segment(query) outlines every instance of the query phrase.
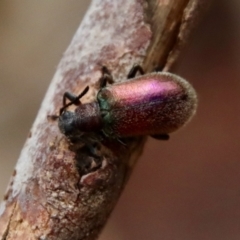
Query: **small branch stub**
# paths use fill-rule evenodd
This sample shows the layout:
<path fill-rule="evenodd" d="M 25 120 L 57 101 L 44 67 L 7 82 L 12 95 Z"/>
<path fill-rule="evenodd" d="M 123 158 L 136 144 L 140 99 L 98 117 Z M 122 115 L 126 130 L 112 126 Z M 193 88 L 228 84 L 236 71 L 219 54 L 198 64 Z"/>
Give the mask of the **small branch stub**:
<path fill-rule="evenodd" d="M 189 29 L 185 21 L 184 29 L 182 24 L 189 10 L 197 9 L 200 1 L 196 0 L 148 0 L 122 0 L 118 1 L 104 0 L 93 0 L 89 9 L 59 65 L 28 138 L 22 151 L 0 210 L 0 236 L 2 240 L 33 240 L 38 239 L 57 240 L 91 240 L 96 239 L 118 199 L 121 192 L 138 157 L 141 153 L 145 138 L 133 138 L 126 140 L 127 147 L 115 140 L 108 140 L 100 141 L 91 153 L 87 139 L 95 139 L 95 135 L 87 135 L 86 142 L 75 144 L 67 139 L 60 131 L 56 121 L 50 121 L 46 116 L 58 114 L 62 104 L 62 96 L 66 90 L 78 95 L 89 85 L 89 92 L 82 97 L 66 96 L 76 104 L 80 101 L 84 104 L 96 101 L 96 95 L 100 87 L 99 79 L 102 75 L 102 67 L 107 66 L 115 82 L 123 81 L 134 64 L 140 64 L 148 72 L 157 66 L 169 69 L 177 56 L 175 48 L 183 38 L 178 36 L 184 36 L 183 30 Z M 74 112 L 74 104 L 69 104 L 69 110 Z M 62 108 L 61 114 L 65 112 L 66 108 Z"/>

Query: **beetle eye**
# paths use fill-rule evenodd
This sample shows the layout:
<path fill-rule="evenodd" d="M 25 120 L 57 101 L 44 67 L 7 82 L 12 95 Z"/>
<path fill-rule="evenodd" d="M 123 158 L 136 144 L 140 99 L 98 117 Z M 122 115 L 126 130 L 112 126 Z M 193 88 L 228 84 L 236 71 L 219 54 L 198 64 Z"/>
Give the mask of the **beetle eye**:
<path fill-rule="evenodd" d="M 62 113 L 59 118 L 60 120 L 65 121 L 71 120 L 74 115 L 73 113 L 69 111 L 66 111 Z"/>

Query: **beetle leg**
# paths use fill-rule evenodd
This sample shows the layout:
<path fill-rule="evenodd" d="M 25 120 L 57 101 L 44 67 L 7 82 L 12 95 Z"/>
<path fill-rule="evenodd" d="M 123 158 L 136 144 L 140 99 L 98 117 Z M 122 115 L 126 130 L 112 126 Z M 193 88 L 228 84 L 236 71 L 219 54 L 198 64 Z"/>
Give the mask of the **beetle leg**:
<path fill-rule="evenodd" d="M 61 115 L 64 110 L 68 107 L 73 104 L 76 105 L 82 104 L 81 103 L 80 99 L 88 92 L 89 88 L 89 86 L 88 86 L 77 96 L 71 93 L 67 92 L 64 93 L 63 98 L 63 106 L 64 107 L 60 108 L 59 115 Z M 71 101 L 67 104 L 66 105 L 66 100 L 68 99 Z"/>
<path fill-rule="evenodd" d="M 102 75 L 107 74 L 111 76 L 111 74 L 107 67 L 106 66 L 102 66 Z"/>
<path fill-rule="evenodd" d="M 141 75 L 144 75 L 144 71 L 142 67 L 139 65 L 134 65 L 131 69 L 127 76 L 127 79 L 130 79 L 135 77 L 138 71 Z"/>
<path fill-rule="evenodd" d="M 96 165 L 97 166 L 93 167 L 92 171 L 94 171 L 101 167 L 102 161 L 102 156 L 99 155 L 99 153 L 100 145 L 96 142 L 92 144 L 88 144 L 84 145 L 88 148 L 90 154 L 94 159 L 94 161 Z"/>
<path fill-rule="evenodd" d="M 163 67 L 158 66 L 156 67 L 155 67 L 153 71 L 156 72 L 162 72 L 163 68 Z"/>
<path fill-rule="evenodd" d="M 99 160 L 100 159 L 102 158 L 98 155 L 99 146 L 98 143 L 94 142 L 96 143 L 90 144 L 86 144 L 87 149 L 88 148 L 91 155 L 93 157 Z"/>
<path fill-rule="evenodd" d="M 102 163 L 102 155 L 101 157 L 98 153 L 99 148 L 99 144 L 95 142 L 95 143 L 90 144 L 86 144 L 76 152 L 76 162 L 77 167 L 79 170 L 81 175 L 84 175 L 91 172 L 95 171 L 101 167 Z M 86 153 L 87 155 L 91 158 L 86 157 Z"/>
<path fill-rule="evenodd" d="M 109 112 L 105 110 L 102 110 L 101 113 L 101 117 L 104 118 L 109 114 Z"/>
<path fill-rule="evenodd" d="M 101 132 L 103 136 L 104 137 L 110 139 L 114 139 L 120 143 L 125 147 L 128 145 L 125 143 L 125 141 L 124 141 L 120 138 L 116 136 L 112 137 L 112 134 L 110 134 L 106 132 L 103 130 L 101 130 Z"/>
<path fill-rule="evenodd" d="M 118 137 L 115 139 L 125 147 L 127 146 L 127 145 L 123 140 Z"/>
<path fill-rule="evenodd" d="M 102 76 L 99 81 L 100 81 L 100 89 L 104 88 L 108 82 L 110 84 L 114 83 L 113 78 L 110 72 L 107 68 L 108 67 L 103 66 L 102 69 Z"/>
<path fill-rule="evenodd" d="M 110 137 L 109 133 L 108 133 L 104 130 L 102 128 L 101 132 L 102 134 L 105 138 L 109 138 Z"/>
<path fill-rule="evenodd" d="M 170 138 L 168 134 L 160 134 L 158 135 L 150 135 L 151 137 L 156 139 L 159 140 L 169 140 L 169 138 Z"/>

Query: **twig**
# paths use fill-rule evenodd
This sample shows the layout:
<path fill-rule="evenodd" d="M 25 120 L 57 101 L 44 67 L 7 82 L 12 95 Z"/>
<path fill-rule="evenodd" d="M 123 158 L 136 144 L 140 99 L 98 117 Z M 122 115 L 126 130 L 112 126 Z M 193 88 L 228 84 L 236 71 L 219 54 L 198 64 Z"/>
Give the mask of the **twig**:
<path fill-rule="evenodd" d="M 0 210 L 0 235 L 2 240 L 9 239 L 27 240 L 25 239 L 91 240 L 96 239 L 114 206 L 138 157 L 141 153 L 145 138 L 140 138 L 129 140 L 126 147 L 114 142 L 101 147 L 99 153 L 103 160 L 102 168 L 87 174 L 80 174 L 76 166 L 76 161 L 91 161 L 95 158 L 82 148 L 77 152 L 69 147 L 69 143 L 59 130 L 56 122 L 47 121 L 47 115 L 56 114 L 61 106 L 63 94 L 66 90 L 77 94 L 81 92 L 86 85 L 90 85 L 90 92 L 83 98 L 83 102 L 93 101 L 98 90 L 98 81 L 101 75 L 101 66 L 107 66 L 111 71 L 115 82 L 124 80 L 131 67 L 138 62 L 147 72 L 158 66 L 168 71 L 176 59 L 188 32 L 194 16 L 200 9 L 201 0 L 147 0 L 121 0 L 117 1 L 107 0 L 93 0 L 91 5 L 85 17 L 59 65 L 25 145 L 22 151 Z"/>

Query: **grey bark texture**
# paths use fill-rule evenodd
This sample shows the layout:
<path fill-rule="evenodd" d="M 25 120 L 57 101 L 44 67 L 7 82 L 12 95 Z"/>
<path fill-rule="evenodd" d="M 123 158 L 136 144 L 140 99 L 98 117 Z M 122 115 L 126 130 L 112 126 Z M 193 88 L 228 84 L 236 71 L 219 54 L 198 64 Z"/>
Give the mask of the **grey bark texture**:
<path fill-rule="evenodd" d="M 76 165 L 76 160 L 81 161 L 91 160 L 92 156 L 88 155 L 86 151 L 78 152 L 78 154 L 69 147 L 69 143 L 59 130 L 56 122 L 47 120 L 48 115 L 57 114 L 62 104 L 63 93 L 67 91 L 79 94 L 88 85 L 91 91 L 82 99 L 83 103 L 94 101 L 99 87 L 98 81 L 101 76 L 101 66 L 107 66 L 110 70 L 115 81 L 124 81 L 128 72 L 134 64 L 141 64 L 147 73 L 157 66 L 165 70 L 170 70 L 184 42 L 195 17 L 201 10 L 203 1 L 197 0 L 121 0 L 117 1 L 107 0 L 93 0 L 80 26 L 63 56 L 34 123 L 16 166 L 0 210 L 0 236 L 2 240 L 16 239 L 21 240 L 45 239 L 52 240 L 91 240 L 96 239 L 115 205 L 139 155 L 141 154 L 145 138 L 136 138 L 128 142 L 126 148 L 117 142 L 110 142 L 106 145 L 102 145 L 99 153 L 103 160 L 101 168 L 88 174 L 80 175 Z"/>

